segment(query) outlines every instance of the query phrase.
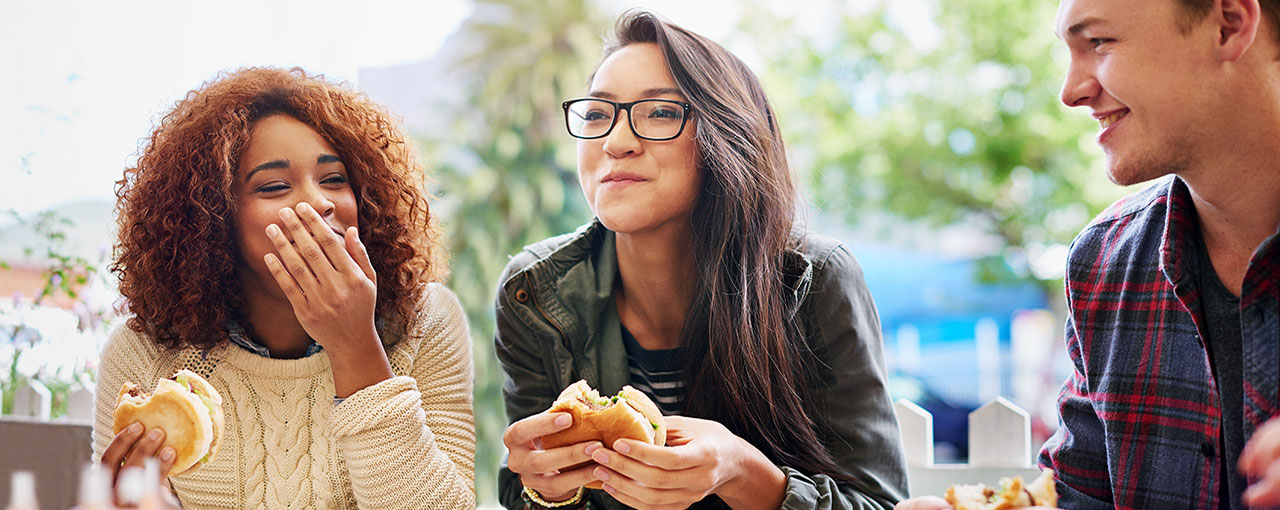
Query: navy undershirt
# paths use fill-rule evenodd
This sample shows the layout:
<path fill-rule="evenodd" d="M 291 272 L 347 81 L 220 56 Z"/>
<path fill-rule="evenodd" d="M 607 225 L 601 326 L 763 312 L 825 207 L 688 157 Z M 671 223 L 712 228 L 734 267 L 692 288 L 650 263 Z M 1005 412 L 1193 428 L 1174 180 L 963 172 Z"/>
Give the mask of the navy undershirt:
<path fill-rule="evenodd" d="M 1220 280 L 1212 264 L 1202 236 L 1196 236 L 1196 263 L 1199 286 L 1201 290 L 1201 314 L 1205 321 L 1204 339 L 1209 349 L 1210 361 L 1219 391 L 1222 414 L 1222 431 L 1220 439 L 1222 483 L 1220 487 L 1220 509 L 1242 510 L 1241 496 L 1247 485 L 1247 481 L 1236 467 L 1244 445 L 1243 388 L 1243 346 L 1241 325 L 1240 298 L 1231 293 Z"/>

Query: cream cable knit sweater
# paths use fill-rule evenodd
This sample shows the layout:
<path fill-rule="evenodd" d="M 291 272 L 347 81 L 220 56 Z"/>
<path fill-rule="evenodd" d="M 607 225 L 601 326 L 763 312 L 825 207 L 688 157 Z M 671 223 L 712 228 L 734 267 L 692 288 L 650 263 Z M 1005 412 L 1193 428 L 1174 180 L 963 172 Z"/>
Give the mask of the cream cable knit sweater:
<path fill-rule="evenodd" d="M 124 381 L 133 381 L 151 392 L 157 380 L 185 367 L 205 376 L 223 397 L 226 425 L 216 457 L 206 467 L 169 479 L 184 508 L 475 509 L 474 464 L 475 438 L 472 411 L 472 360 L 466 319 L 455 295 L 440 284 L 430 284 L 420 308 L 420 318 L 407 337 L 387 350 L 395 377 L 355 393 L 338 406 L 333 405 L 334 385 L 326 352 L 297 360 L 264 358 L 228 343 L 206 354 L 194 348 L 163 350 L 146 336 L 121 325 L 113 332 L 100 360 L 94 432 L 94 460 L 99 459 L 112 438 L 112 416 L 117 395 Z"/>

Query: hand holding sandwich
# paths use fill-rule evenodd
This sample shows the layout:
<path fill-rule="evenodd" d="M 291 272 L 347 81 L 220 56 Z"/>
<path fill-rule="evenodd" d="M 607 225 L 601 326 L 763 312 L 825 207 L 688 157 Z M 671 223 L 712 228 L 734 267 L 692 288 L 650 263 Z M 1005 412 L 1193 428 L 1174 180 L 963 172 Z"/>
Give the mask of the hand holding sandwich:
<path fill-rule="evenodd" d="M 573 424 L 572 414 L 565 412 L 550 413 L 539 413 L 511 424 L 504 433 L 503 440 L 509 452 L 508 469 L 519 475 L 523 486 L 537 491 L 547 501 L 563 501 L 574 495 L 579 488 L 597 480 L 592 472 L 594 465 L 589 464 L 593 450 L 603 448 L 600 441 L 590 441 L 543 449 L 542 438 L 569 429 Z"/>
<path fill-rule="evenodd" d="M 787 483 L 784 474 L 762 452 L 715 421 L 669 415 L 666 419 L 667 433 L 667 448 L 624 438 L 616 441 L 610 449 L 593 450 L 592 459 L 600 466 L 595 469 L 595 476 L 604 482 L 604 489 L 624 504 L 641 509 L 683 509 L 711 494 L 716 494 L 731 507 L 739 510 L 751 508 L 780 508 Z"/>
<path fill-rule="evenodd" d="M 530 490 L 536 491 L 539 499 L 549 502 L 569 501 L 580 495 L 581 488 L 601 489 L 601 482 L 594 473 L 590 455 L 603 448 L 603 443 L 612 443 L 622 439 L 630 439 L 656 445 L 665 444 L 667 432 L 664 419 L 656 405 L 643 393 L 626 385 L 614 396 L 603 396 L 583 379 L 565 388 L 547 411 L 512 424 L 504 435 L 504 441 L 509 451 L 508 468 L 520 476 L 528 497 Z"/>

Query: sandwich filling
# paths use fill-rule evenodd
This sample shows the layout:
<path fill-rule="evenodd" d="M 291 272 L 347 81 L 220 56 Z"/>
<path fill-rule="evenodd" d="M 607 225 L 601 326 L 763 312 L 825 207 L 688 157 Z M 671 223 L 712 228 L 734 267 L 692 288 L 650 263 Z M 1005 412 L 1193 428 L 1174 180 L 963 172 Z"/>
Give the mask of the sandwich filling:
<path fill-rule="evenodd" d="M 593 389 L 588 392 L 584 392 L 578 395 L 578 400 L 591 411 L 596 412 L 602 411 L 613 405 L 620 403 L 625 403 L 634 409 L 635 407 L 628 402 L 624 394 L 625 390 L 621 391 L 616 395 L 609 397 L 604 397 L 599 394 L 598 390 Z M 652 429 L 656 431 L 660 425 L 650 420 L 646 419 Z"/>

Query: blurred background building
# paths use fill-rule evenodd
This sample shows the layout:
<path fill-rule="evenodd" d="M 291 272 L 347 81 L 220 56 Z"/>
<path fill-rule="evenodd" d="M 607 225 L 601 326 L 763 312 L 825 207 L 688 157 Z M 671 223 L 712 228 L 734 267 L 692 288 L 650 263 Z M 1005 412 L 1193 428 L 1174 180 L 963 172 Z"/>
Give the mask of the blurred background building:
<path fill-rule="evenodd" d="M 21 50 L 0 56 L 0 65 L 24 79 L 1 82 L 0 111 L 9 121 L 0 131 L 0 321 L 0 390 L 34 378 L 57 390 L 92 384 L 95 354 L 110 327 L 122 323 L 115 310 L 114 280 L 107 271 L 113 228 L 113 186 L 155 118 L 179 97 L 220 70 L 248 65 L 300 66 L 351 82 L 403 118 L 429 166 L 436 211 L 447 227 L 452 270 L 449 283 L 469 312 L 476 356 L 477 488 L 482 503 L 494 501 L 504 419 L 500 395 L 501 375 L 492 350 L 493 293 L 506 258 L 528 243 L 569 230 L 591 219 L 575 180 L 574 142 L 563 131 L 559 101 L 580 95 L 601 52 L 601 36 L 623 9 L 643 5 L 722 43 L 747 61 L 765 82 L 786 139 L 803 200 L 801 215 L 812 230 L 844 240 L 860 260 L 880 312 L 893 392 L 934 412 L 939 460 L 966 457 L 966 412 L 1001 394 L 1032 412 L 1036 434 L 1043 439 L 1057 424 L 1052 400 L 1069 367 L 1062 346 L 1062 276 L 1068 242 L 1095 213 L 1126 191 L 1106 182 L 1089 117 L 1065 110 L 1056 100 L 1066 58 L 1051 31 L 1056 4 L 1029 0 L 920 0 L 640 2 L 569 0 L 458 0 L 428 3 L 390 0 L 357 5 L 331 1 L 280 3 L 231 2 L 219 15 L 191 2 L 151 2 L 129 7 L 77 1 L 63 4 L 7 3 L 0 7 L 0 44 Z"/>

